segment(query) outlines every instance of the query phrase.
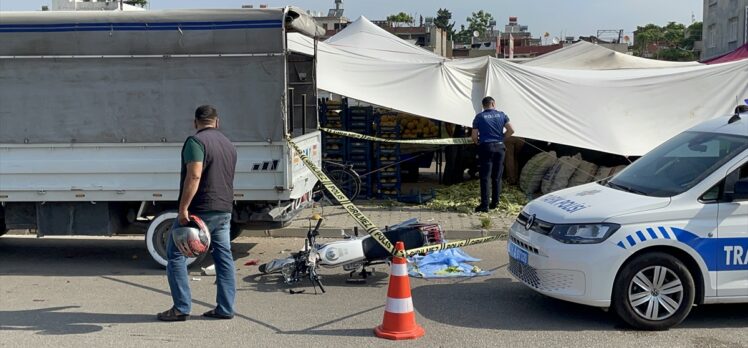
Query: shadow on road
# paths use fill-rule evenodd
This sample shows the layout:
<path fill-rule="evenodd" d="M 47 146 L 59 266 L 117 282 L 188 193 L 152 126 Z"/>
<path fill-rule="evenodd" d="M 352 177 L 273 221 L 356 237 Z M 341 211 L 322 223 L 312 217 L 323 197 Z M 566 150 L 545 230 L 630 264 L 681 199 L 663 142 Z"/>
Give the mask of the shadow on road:
<path fill-rule="evenodd" d="M 279 334 L 290 335 L 305 335 L 328 336 L 360 337 L 369 337 L 373 335 L 373 328 L 355 329 L 319 329 L 321 328 L 336 323 L 345 321 L 356 316 L 377 310 L 382 310 L 385 305 L 380 305 L 348 315 L 325 322 L 302 330 L 294 331 L 284 331 L 278 332 Z"/>
<path fill-rule="evenodd" d="M 61 276 L 65 277 L 84 276 L 117 275 L 164 275 L 164 268 L 153 261 L 147 251 L 144 240 L 140 239 L 70 238 L 43 238 L 39 239 L 31 237 L 1 237 L 0 242 L 0 275 L 41 276 Z M 232 242 L 232 251 L 235 260 L 248 256 L 250 251 L 257 244 L 244 242 Z M 208 255 L 201 265 L 212 265 L 212 258 Z M 191 271 L 200 271 L 197 265 L 192 267 Z"/>
<path fill-rule="evenodd" d="M 100 331 L 107 325 L 116 324 L 127 324 L 149 322 L 153 321 L 153 315 L 130 314 L 114 314 L 71 312 L 65 310 L 76 308 L 80 306 L 63 306 L 30 310 L 10 311 L 0 311 L 0 331 L 21 330 L 34 331 L 41 335 L 52 335 L 85 334 Z"/>
<path fill-rule="evenodd" d="M 479 283 L 449 283 L 418 286 L 412 290 L 414 306 L 419 314 L 430 320 L 453 326 L 484 329 L 537 331 L 587 331 L 630 330 L 613 315 L 598 308 L 576 304 L 551 298 L 537 293 L 523 285 L 508 278 L 492 278 Z M 673 330 L 684 328 L 745 328 L 748 317 L 748 303 L 739 305 L 712 305 L 695 307 L 685 321 Z M 474 305 L 479 301 L 481 306 Z"/>
<path fill-rule="evenodd" d="M 616 322 L 611 320 L 611 316 L 599 309 L 551 299 L 536 293 L 522 284 L 514 282 L 507 278 L 490 278 L 482 282 L 437 284 L 420 286 L 412 290 L 414 305 L 418 313 L 430 320 L 454 326 L 485 329 L 514 330 L 554 330 L 565 331 L 588 330 L 612 330 Z M 480 302 L 481 306 L 476 306 L 475 302 Z M 464 308 L 471 308 L 467 312 Z"/>
<path fill-rule="evenodd" d="M 290 290 L 305 290 L 304 294 L 314 294 L 314 290 L 309 279 L 305 277 L 299 284 L 289 285 L 285 284 L 282 274 L 262 274 L 258 273 L 242 278 L 248 287 L 240 287 L 239 291 L 279 292 L 287 292 Z M 321 280 L 324 287 L 340 287 L 355 288 L 359 287 L 372 288 L 379 288 L 387 286 L 389 279 L 389 274 L 384 272 L 384 265 L 382 269 L 378 269 L 364 281 L 354 282 L 349 282 L 349 274 L 340 268 L 324 270 Z M 331 273 L 338 269 L 343 273 Z M 361 279 L 357 277 L 354 279 Z"/>

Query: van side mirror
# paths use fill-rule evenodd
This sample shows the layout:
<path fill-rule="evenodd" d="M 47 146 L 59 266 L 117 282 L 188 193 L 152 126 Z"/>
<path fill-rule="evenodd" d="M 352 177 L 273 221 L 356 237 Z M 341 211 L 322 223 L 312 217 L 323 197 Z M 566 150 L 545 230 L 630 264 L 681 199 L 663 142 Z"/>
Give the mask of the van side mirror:
<path fill-rule="evenodd" d="M 748 199 L 748 178 L 742 178 L 735 183 L 733 191 L 733 200 L 743 200 Z"/>

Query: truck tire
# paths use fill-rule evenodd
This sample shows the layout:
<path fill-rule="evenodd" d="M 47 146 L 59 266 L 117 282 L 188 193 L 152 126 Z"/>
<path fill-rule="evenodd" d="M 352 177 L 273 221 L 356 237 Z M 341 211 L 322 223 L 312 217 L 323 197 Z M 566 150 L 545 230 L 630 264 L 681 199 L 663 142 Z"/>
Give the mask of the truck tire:
<path fill-rule="evenodd" d="M 695 288 L 693 277 L 687 267 L 677 258 L 669 254 L 661 252 L 653 252 L 639 255 L 624 265 L 614 283 L 613 300 L 613 309 L 617 316 L 627 324 L 635 328 L 645 330 L 666 330 L 682 322 L 689 313 L 693 305 L 695 296 Z"/>
<path fill-rule="evenodd" d="M 231 222 L 230 231 L 230 241 L 232 241 L 241 235 L 243 229 L 242 225 Z"/>
<path fill-rule="evenodd" d="M 163 212 L 154 219 L 150 224 L 146 233 L 145 239 L 148 252 L 153 259 L 155 261 L 163 267 L 166 267 L 167 263 L 166 246 L 169 233 L 174 222 L 178 214 L 172 211 Z M 195 258 L 187 258 L 186 262 L 187 266 L 194 264 L 199 264 L 207 254 L 207 253 Z"/>

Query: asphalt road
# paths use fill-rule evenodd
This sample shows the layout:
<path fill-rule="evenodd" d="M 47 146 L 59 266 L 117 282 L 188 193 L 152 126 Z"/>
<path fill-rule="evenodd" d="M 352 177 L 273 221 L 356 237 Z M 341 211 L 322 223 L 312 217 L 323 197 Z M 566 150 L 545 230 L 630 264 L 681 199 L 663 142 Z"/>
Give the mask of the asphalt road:
<path fill-rule="evenodd" d="M 485 346 L 546 347 L 748 347 L 748 305 L 707 306 L 695 309 L 681 326 L 665 332 L 637 332 L 622 327 L 611 315 L 599 309 L 557 301 L 537 294 L 511 278 L 505 270 L 507 259 L 504 241 L 465 248 L 469 254 L 484 259 L 477 265 L 494 273 L 487 277 L 430 281 L 410 278 L 418 323 L 426 329 L 425 337 L 406 343 L 383 340 L 373 336 L 372 329 L 381 323 L 388 280 L 384 267 L 366 284 L 346 284 L 347 275 L 341 270 L 325 270 L 326 295 L 315 295 L 309 286 L 303 294 L 292 295 L 278 277 L 257 275 L 257 266 L 245 266 L 246 259 L 255 258 L 267 261 L 304 244 L 301 239 L 239 238 L 234 245 L 238 277 L 237 316 L 231 321 L 206 320 L 197 316 L 186 322 L 164 323 L 155 320 L 155 313 L 170 308 L 171 301 L 164 271 L 149 259 L 140 238 L 43 238 L 5 236 L 0 239 L 0 347 L 126 347 L 149 346 L 279 347 L 314 346 L 324 347 L 377 346 L 481 347 Z M 212 276 L 200 276 L 198 267 L 191 282 L 193 294 L 193 313 L 198 315 L 212 307 L 215 295 Z"/>

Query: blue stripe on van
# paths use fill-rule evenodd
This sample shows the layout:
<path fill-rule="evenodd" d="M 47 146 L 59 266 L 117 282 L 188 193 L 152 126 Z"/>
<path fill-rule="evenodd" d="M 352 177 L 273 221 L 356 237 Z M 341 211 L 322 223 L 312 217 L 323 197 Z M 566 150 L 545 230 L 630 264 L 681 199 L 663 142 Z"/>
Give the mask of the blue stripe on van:
<path fill-rule="evenodd" d="M 636 243 L 634 239 L 633 239 L 631 235 L 627 235 L 629 236 L 626 236 L 627 241 L 629 242 L 630 246 L 632 246 L 632 247 L 636 245 Z"/>
<path fill-rule="evenodd" d="M 672 239 L 667 231 L 664 227 L 661 226 L 657 228 L 663 236 L 664 238 L 668 239 Z"/>
<path fill-rule="evenodd" d="M 648 228 L 646 229 L 649 234 L 652 238 L 653 239 L 657 239 L 659 238 L 655 232 L 652 228 Z"/>

